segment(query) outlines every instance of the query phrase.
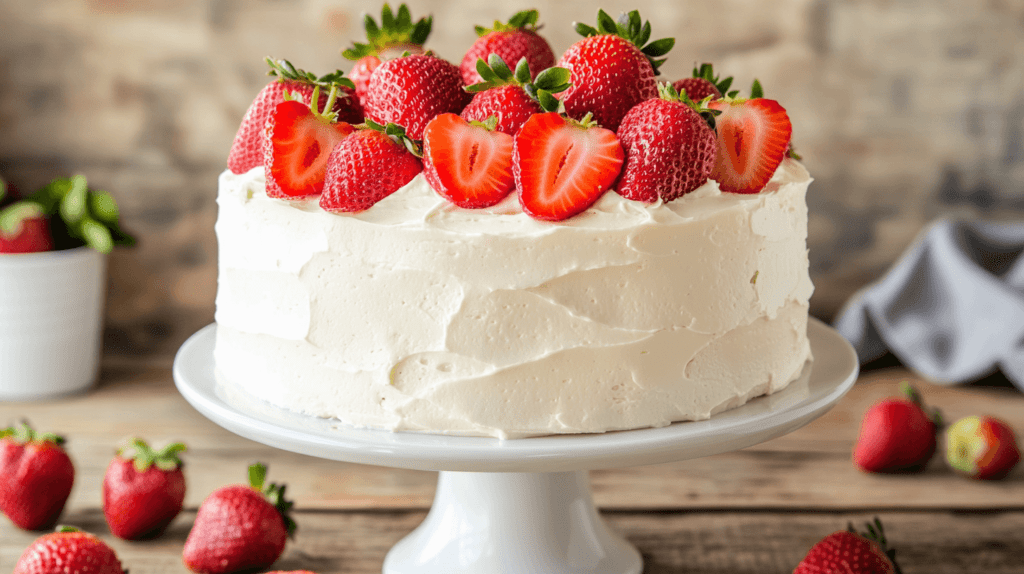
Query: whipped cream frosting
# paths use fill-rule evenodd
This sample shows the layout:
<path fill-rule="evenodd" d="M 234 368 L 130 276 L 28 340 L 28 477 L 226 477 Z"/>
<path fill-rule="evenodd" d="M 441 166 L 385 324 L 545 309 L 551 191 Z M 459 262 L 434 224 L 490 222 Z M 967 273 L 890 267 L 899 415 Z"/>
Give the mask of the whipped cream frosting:
<path fill-rule="evenodd" d="M 436 194 L 421 175 L 368 210 L 351 214 L 327 214 L 312 200 L 288 201 L 267 198 L 262 167 L 237 175 L 225 170 L 219 181 L 217 233 L 220 248 L 215 359 L 220 380 L 277 406 L 358 426 L 507 438 L 641 428 L 703 418 L 782 388 L 799 375 L 810 354 L 806 335 L 807 303 L 813 289 L 808 275 L 806 192 L 811 179 L 800 163 L 786 158 L 761 194 L 722 194 L 714 181 L 670 203 L 643 204 L 607 191 L 589 210 L 562 222 L 537 221 L 522 212 L 514 193 L 493 208 L 470 210 L 454 206 Z"/>

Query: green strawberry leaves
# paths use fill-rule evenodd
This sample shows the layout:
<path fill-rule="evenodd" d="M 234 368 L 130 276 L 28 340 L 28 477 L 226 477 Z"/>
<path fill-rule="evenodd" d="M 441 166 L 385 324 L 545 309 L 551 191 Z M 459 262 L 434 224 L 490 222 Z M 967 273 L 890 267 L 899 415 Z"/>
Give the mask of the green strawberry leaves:
<path fill-rule="evenodd" d="M 866 532 L 858 532 L 855 528 L 852 523 L 848 523 L 847 531 L 854 534 L 862 537 L 878 545 L 893 564 L 895 574 L 903 574 L 895 558 L 896 550 L 888 547 L 888 542 L 886 538 L 881 520 L 876 516 L 873 521 L 865 524 L 866 528 Z"/>
<path fill-rule="evenodd" d="M 660 99 L 684 103 L 698 113 L 708 124 L 714 131 L 716 128 L 716 117 L 722 113 L 722 111 L 706 107 L 707 104 L 715 98 L 711 94 L 698 102 L 693 102 L 684 89 L 681 93 L 669 82 L 658 84 L 659 94 Z"/>
<path fill-rule="evenodd" d="M 733 80 L 731 76 L 722 79 L 714 74 L 713 65 L 709 63 L 704 63 L 698 68 L 694 66 L 692 77 L 706 80 L 716 87 L 725 97 L 734 98 L 739 92 L 738 90 L 728 91 L 732 84 Z"/>
<path fill-rule="evenodd" d="M 289 514 L 295 503 L 285 498 L 286 485 L 266 484 L 267 468 L 265 464 L 258 462 L 249 466 L 248 471 L 250 486 L 263 494 L 267 501 L 275 507 L 281 515 L 286 527 L 289 537 L 293 537 L 298 526 Z"/>
<path fill-rule="evenodd" d="M 483 36 L 491 32 L 498 31 L 510 31 L 524 29 L 535 31 L 541 27 L 536 24 L 539 18 L 539 11 L 532 9 L 518 12 L 509 19 L 507 23 L 495 20 L 492 28 L 487 28 L 477 25 L 474 28 L 478 36 Z"/>
<path fill-rule="evenodd" d="M 407 150 L 418 158 L 422 158 L 422 149 L 419 143 L 408 136 L 404 127 L 394 123 L 389 123 L 385 126 L 366 118 L 365 123 L 360 126 L 355 126 L 358 128 L 372 129 L 387 135 L 397 142 L 403 145 Z"/>
<path fill-rule="evenodd" d="M 338 70 L 322 76 L 297 68 L 287 60 L 277 60 L 266 56 L 265 61 L 269 67 L 267 75 L 278 77 L 279 81 L 290 81 L 323 87 L 325 89 L 330 89 L 335 86 L 343 86 L 354 89 L 354 83 L 344 76 L 344 72 Z"/>
<path fill-rule="evenodd" d="M 650 62 L 656 75 L 660 75 L 659 68 L 667 59 L 661 57 L 667 54 L 674 46 L 675 38 L 664 38 L 648 43 L 651 33 L 651 26 L 649 21 L 642 21 L 638 10 L 633 10 L 627 14 L 623 13 L 617 21 L 605 12 L 599 9 L 598 14 L 598 24 L 597 28 L 581 23 L 575 23 L 574 28 L 577 33 L 585 37 L 604 35 L 615 35 L 628 40 L 640 49 Z"/>
<path fill-rule="evenodd" d="M 755 79 L 752 85 L 750 99 L 764 98 L 764 92 L 759 80 Z"/>
<path fill-rule="evenodd" d="M 116 246 L 131 246 L 135 244 L 134 238 L 122 231 L 119 226 L 119 210 L 113 196 L 107 192 L 89 189 L 86 178 L 80 174 L 69 178 L 57 178 L 25 199 L 15 203 L 0 211 L 0 233 L 10 234 L 18 231 L 24 218 L 47 217 L 54 226 L 58 215 L 66 230 L 66 234 L 53 233 L 56 239 L 65 235 L 72 240 L 70 244 L 56 245 L 56 249 L 66 249 L 86 245 L 102 253 L 108 253 Z"/>
<path fill-rule="evenodd" d="M 520 59 L 513 72 L 498 54 L 491 53 L 486 62 L 481 58 L 477 60 L 476 69 L 483 81 L 466 87 L 467 92 L 476 93 L 506 85 L 520 85 L 530 98 L 538 102 L 545 112 L 560 111 L 561 102 L 552 95 L 569 89 L 571 73 L 567 68 L 553 67 L 541 71 L 532 82 L 529 66 L 525 57 Z"/>
<path fill-rule="evenodd" d="M 432 16 L 428 16 L 413 22 L 409 8 L 404 4 L 400 4 L 396 15 L 387 3 L 383 5 L 381 16 L 381 21 L 379 25 L 369 13 L 364 16 L 364 28 L 368 43 L 362 43 L 354 42 L 352 47 L 343 51 L 342 56 L 350 60 L 357 60 L 367 56 L 379 56 L 381 52 L 391 47 L 403 45 L 423 46 L 428 38 L 432 28 Z"/>
<path fill-rule="evenodd" d="M 41 433 L 35 431 L 27 421 L 22 421 L 19 425 L 10 427 L 0 430 L 0 439 L 10 438 L 19 444 L 26 444 L 36 442 L 50 442 L 60 446 L 64 445 L 66 441 L 65 437 L 56 434 L 51 432 Z"/>
<path fill-rule="evenodd" d="M 118 456 L 133 461 L 135 469 L 139 472 L 144 472 L 153 466 L 163 471 L 174 471 L 183 465 L 179 455 L 188 449 L 185 444 L 178 442 L 169 444 L 158 451 L 153 449 L 142 439 L 136 437 L 127 440 L 117 452 Z"/>

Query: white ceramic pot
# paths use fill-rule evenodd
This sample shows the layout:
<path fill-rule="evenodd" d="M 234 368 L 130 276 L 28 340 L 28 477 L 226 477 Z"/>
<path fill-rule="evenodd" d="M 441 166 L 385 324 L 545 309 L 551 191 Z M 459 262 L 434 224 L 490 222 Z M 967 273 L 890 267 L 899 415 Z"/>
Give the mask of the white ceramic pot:
<path fill-rule="evenodd" d="M 80 391 L 91 386 L 98 376 L 105 280 L 106 257 L 91 248 L 82 247 L 70 250 L 24 254 L 0 254 L 0 401 L 41 399 Z"/>

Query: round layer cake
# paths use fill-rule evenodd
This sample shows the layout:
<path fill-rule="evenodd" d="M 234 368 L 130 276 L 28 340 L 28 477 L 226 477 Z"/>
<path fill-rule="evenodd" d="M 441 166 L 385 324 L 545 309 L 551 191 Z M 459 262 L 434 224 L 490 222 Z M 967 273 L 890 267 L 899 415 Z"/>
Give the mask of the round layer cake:
<path fill-rule="evenodd" d="M 514 193 L 492 208 L 467 210 L 443 200 L 421 176 L 362 213 L 334 214 L 320 210 L 316 199 L 293 201 L 267 198 L 263 167 L 240 174 L 224 171 L 219 182 L 217 233 L 220 249 L 215 358 L 219 380 L 276 406 L 353 425 L 385 429 L 512 438 L 565 433 L 588 433 L 669 425 L 674 421 L 700 420 L 782 388 L 799 376 L 811 355 L 805 329 L 812 286 L 808 275 L 806 192 L 811 179 L 799 162 L 786 158 L 759 194 L 722 193 L 714 180 L 673 202 L 645 204 L 608 192 L 583 213 L 560 222 L 538 221 L 524 214 Z"/>

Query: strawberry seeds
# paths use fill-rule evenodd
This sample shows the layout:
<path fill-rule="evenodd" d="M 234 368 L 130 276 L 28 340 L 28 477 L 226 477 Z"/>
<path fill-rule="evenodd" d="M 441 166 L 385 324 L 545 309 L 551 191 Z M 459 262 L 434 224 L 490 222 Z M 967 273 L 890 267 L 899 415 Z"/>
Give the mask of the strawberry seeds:
<path fill-rule="evenodd" d="M 430 16 L 414 21 L 406 5 L 393 12 L 385 5 L 380 24 L 368 16 L 365 21 L 367 40 L 343 52 L 356 63 L 347 78 L 339 71 L 320 77 L 281 60 L 266 59 L 276 80 L 267 85 L 249 108 L 233 144 L 228 167 L 237 174 L 263 165 L 269 197 L 291 200 L 318 196 L 320 207 L 329 212 L 365 211 L 421 174 L 432 189 L 455 206 L 469 210 L 496 205 L 515 190 L 522 211 L 537 220 L 560 221 L 581 214 L 609 190 L 640 203 L 671 202 L 714 179 L 723 193 L 759 194 L 791 150 L 792 127 L 786 111 L 774 100 L 765 99 L 756 80 L 748 98 L 729 90 L 733 78 L 720 79 L 708 63 L 694 68 L 693 77 L 659 83 L 659 69 L 674 44 L 672 37 L 650 41 L 651 26 L 634 10 L 616 20 L 599 9 L 596 27 L 577 22 L 574 29 L 583 37 L 557 58 L 539 31 L 537 10 L 522 11 L 488 28 L 477 26 L 478 37 L 457 66 L 424 48 L 433 24 Z"/>

